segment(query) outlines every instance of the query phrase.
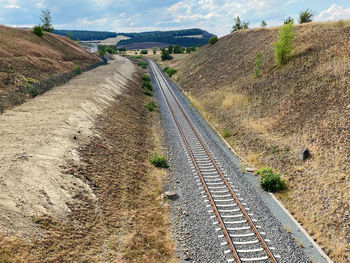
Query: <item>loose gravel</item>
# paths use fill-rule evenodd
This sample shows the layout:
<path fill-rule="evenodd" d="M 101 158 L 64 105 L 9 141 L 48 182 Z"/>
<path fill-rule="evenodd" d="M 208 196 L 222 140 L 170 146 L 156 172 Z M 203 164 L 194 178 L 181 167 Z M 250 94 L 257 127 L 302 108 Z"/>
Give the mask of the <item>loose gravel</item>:
<path fill-rule="evenodd" d="M 208 212 L 212 208 L 207 208 L 201 193 L 202 187 L 197 184 L 196 179 L 198 179 L 193 173 L 190 167 L 183 144 L 169 110 L 156 82 L 152 71 L 149 66 L 150 75 L 155 88 L 154 95 L 158 102 L 164 136 L 164 146 L 167 150 L 167 154 L 170 162 L 171 170 L 169 179 L 164 186 L 165 190 L 173 190 L 177 192 L 178 198 L 174 200 L 168 200 L 170 209 L 173 232 L 181 262 L 227 262 L 228 257 L 223 252 L 229 248 L 219 245 L 222 240 L 217 237 L 222 232 L 215 232 L 217 225 L 213 225 L 216 219 L 211 219 Z M 216 158 L 227 175 L 234 183 L 235 187 L 248 205 L 250 211 L 258 221 L 257 225 L 263 227 L 260 231 L 266 233 L 265 239 L 270 239 L 269 245 L 277 248 L 272 252 L 282 256 L 277 262 L 296 263 L 311 262 L 287 232 L 283 228 L 282 224 L 272 215 L 261 197 L 267 194 L 249 182 L 241 171 L 242 165 L 239 161 L 221 141 L 215 133 L 208 125 L 197 110 L 196 111 L 175 84 L 169 81 L 173 91 L 198 130 L 210 151 Z"/>

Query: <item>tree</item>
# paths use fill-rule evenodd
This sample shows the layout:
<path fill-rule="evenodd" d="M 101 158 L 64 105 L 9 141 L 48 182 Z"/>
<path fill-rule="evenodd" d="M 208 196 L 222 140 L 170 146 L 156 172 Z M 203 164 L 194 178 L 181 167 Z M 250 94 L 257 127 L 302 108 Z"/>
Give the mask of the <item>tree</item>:
<path fill-rule="evenodd" d="M 67 33 L 66 37 L 70 39 L 74 38 L 73 37 L 71 33 Z"/>
<path fill-rule="evenodd" d="M 266 21 L 262 20 L 261 25 L 261 27 L 266 27 L 267 25 Z"/>
<path fill-rule="evenodd" d="M 168 51 L 164 48 L 162 48 L 161 51 L 162 55 L 161 53 L 161 59 L 162 61 L 166 60 L 170 60 L 174 58 L 173 57 L 169 55 Z"/>
<path fill-rule="evenodd" d="M 44 33 L 42 27 L 40 26 L 35 26 L 33 29 L 33 33 L 36 35 L 41 37 L 41 35 L 42 37 Z"/>
<path fill-rule="evenodd" d="M 41 25 L 44 31 L 48 32 L 52 32 L 54 29 L 52 24 L 52 20 L 50 12 L 48 9 L 43 9 L 40 17 L 42 24 L 43 25 Z"/>
<path fill-rule="evenodd" d="M 294 29 L 294 25 L 290 23 L 284 25 L 280 28 L 277 42 L 273 43 L 274 47 L 274 52 L 276 65 L 279 65 L 286 64 L 289 58 L 290 54 L 293 49 L 293 43 L 295 35 Z"/>
<path fill-rule="evenodd" d="M 215 44 L 218 40 L 217 36 L 214 36 L 210 38 L 208 43 L 211 45 Z"/>
<path fill-rule="evenodd" d="M 172 45 L 170 44 L 168 48 L 168 53 L 171 54 L 172 54 L 174 49 Z"/>
<path fill-rule="evenodd" d="M 179 54 L 183 53 L 183 49 L 177 44 L 174 48 L 173 53 L 175 54 Z"/>
<path fill-rule="evenodd" d="M 288 23 L 294 24 L 294 18 L 293 18 L 289 16 L 288 18 L 284 20 L 284 24 L 290 24 Z"/>
<path fill-rule="evenodd" d="M 157 51 L 156 49 L 153 49 L 153 54 L 155 55 Z"/>
<path fill-rule="evenodd" d="M 234 17 L 234 24 L 232 28 L 231 33 L 239 30 L 245 29 L 249 29 L 249 23 L 242 21 L 241 20 L 239 16 L 238 15 L 235 19 Z"/>
<path fill-rule="evenodd" d="M 305 11 L 300 12 L 299 17 L 299 24 L 305 23 L 312 22 L 312 17 L 314 16 L 311 10 L 310 9 L 306 9 Z"/>

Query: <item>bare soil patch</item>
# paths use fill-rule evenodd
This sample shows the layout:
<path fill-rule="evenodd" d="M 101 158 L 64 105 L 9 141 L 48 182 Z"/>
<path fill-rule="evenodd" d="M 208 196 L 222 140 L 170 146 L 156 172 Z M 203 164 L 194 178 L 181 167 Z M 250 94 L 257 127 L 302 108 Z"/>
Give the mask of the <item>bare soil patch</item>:
<path fill-rule="evenodd" d="M 22 144 L 27 148 L 25 157 L 18 159 L 11 158 L 23 149 L 16 146 L 14 140 L 0 142 L 7 149 L 8 158 L 2 158 L 2 178 L 9 181 L 16 177 L 8 167 L 20 168 L 27 167 L 27 174 L 19 173 L 21 179 L 11 184 L 17 188 L 10 189 L 9 184 L 2 183 L 1 193 L 7 197 L 1 198 L 0 207 L 1 211 L 0 262 L 177 262 L 173 255 L 174 247 L 171 238 L 167 206 L 160 201 L 162 179 L 165 174 L 160 170 L 152 169 L 146 158 L 157 146 L 157 118 L 143 106 L 150 99 L 143 94 L 141 87 L 141 70 L 127 59 L 119 58 L 113 63 L 85 73 L 63 86 L 54 89 L 0 116 L 12 129 L 14 136 L 23 136 Z M 26 113 L 37 117 L 24 123 L 22 113 Z M 2 136 L 10 139 L 12 133 L 8 132 Z M 23 184 L 24 180 L 30 184 Z"/>
<path fill-rule="evenodd" d="M 184 59 L 174 79 L 181 85 L 192 102 L 215 127 L 222 132 L 229 131 L 231 136 L 226 139 L 244 158 L 257 167 L 270 166 L 280 171 L 287 182 L 289 190 L 279 195 L 287 207 L 317 241 L 336 262 L 348 262 L 350 258 L 350 212 L 350 129 L 350 59 L 350 21 L 333 23 L 313 23 L 296 26 L 295 48 L 291 61 L 284 67 L 274 67 L 272 43 L 277 39 L 278 28 L 245 30 L 236 32 L 220 39 L 217 43 L 203 47 L 190 56 Z M 253 70 L 258 51 L 263 53 L 262 77 L 253 79 Z M 305 162 L 299 159 L 301 150 L 306 147 L 310 149 L 313 158 Z"/>

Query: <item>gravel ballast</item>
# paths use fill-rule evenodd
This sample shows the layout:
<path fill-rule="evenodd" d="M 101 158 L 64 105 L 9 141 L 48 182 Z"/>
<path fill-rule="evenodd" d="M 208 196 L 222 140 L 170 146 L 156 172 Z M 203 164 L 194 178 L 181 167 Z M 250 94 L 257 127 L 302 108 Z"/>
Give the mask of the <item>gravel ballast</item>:
<path fill-rule="evenodd" d="M 202 188 L 197 182 L 198 177 L 192 172 L 183 144 L 163 96 L 160 91 L 151 68 L 149 67 L 151 78 L 155 89 L 154 95 L 158 103 L 161 116 L 162 127 L 164 134 L 164 143 L 170 163 L 170 177 L 164 187 L 164 191 L 171 190 L 176 191 L 178 197 L 174 200 L 168 200 L 173 228 L 174 236 L 177 242 L 178 253 L 182 262 L 225 262 L 233 256 L 228 256 L 223 252 L 229 247 L 219 245 L 223 240 L 217 237 L 221 232 L 214 231 L 218 226 L 213 224 L 216 219 L 211 219 L 209 212 L 211 208 L 206 207 L 205 199 L 201 195 Z M 241 172 L 242 165 L 238 160 L 221 141 L 197 111 L 192 106 L 175 84 L 168 80 L 173 91 L 199 132 L 210 151 L 216 158 L 235 186 L 241 196 L 250 209 L 250 213 L 253 213 L 258 225 L 262 227 L 260 231 L 266 233 L 265 239 L 270 239 L 269 245 L 276 248 L 273 253 L 282 257 L 277 262 L 295 263 L 310 262 L 307 257 L 292 238 L 283 228 L 282 224 L 274 217 L 266 206 L 261 196 L 265 194 L 262 190 L 250 183 Z"/>

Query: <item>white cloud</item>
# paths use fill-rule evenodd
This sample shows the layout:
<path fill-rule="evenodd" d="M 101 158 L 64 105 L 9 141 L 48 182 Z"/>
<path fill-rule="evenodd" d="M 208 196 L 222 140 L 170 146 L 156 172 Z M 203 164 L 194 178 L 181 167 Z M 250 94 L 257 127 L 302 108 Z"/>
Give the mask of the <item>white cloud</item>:
<path fill-rule="evenodd" d="M 9 9 L 20 8 L 20 6 L 18 4 L 18 0 L 9 0 L 5 1 L 5 3 L 4 8 Z"/>
<path fill-rule="evenodd" d="M 315 20 L 319 21 L 322 20 L 332 20 L 349 19 L 350 17 L 350 8 L 344 8 L 341 6 L 336 4 L 332 4 L 327 10 L 322 11 L 319 15 L 315 17 Z"/>

